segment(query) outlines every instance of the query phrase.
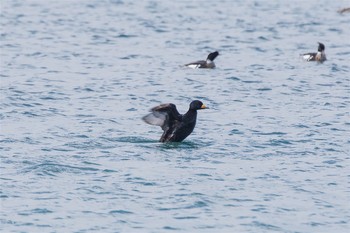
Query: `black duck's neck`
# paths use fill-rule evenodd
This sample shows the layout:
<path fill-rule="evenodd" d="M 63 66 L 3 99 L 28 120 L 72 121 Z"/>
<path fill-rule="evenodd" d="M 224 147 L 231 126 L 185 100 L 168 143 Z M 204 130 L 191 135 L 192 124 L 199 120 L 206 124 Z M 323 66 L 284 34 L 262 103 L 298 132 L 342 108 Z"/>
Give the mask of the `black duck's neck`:
<path fill-rule="evenodd" d="M 197 110 L 191 109 L 189 109 L 185 115 L 184 113 L 184 117 L 186 120 L 187 118 L 189 122 L 195 122 L 196 120 L 197 114 Z"/>

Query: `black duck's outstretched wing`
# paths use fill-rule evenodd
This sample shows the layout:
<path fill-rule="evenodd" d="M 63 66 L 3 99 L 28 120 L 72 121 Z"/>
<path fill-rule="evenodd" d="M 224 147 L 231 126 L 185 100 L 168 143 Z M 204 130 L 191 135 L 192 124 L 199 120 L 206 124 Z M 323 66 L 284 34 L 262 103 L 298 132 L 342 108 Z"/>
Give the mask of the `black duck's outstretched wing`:
<path fill-rule="evenodd" d="M 182 118 L 180 113 L 177 110 L 175 105 L 170 103 L 168 104 L 163 104 L 155 107 L 151 109 L 151 113 L 150 113 L 142 118 L 146 123 L 159 126 L 165 131 L 172 127 L 177 121 L 181 121 Z"/>

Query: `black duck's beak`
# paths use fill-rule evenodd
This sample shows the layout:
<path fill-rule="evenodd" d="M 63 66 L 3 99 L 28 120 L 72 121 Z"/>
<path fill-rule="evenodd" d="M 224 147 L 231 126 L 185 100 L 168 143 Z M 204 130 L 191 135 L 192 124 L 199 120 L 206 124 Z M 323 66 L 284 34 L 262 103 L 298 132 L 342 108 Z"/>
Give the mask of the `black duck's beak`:
<path fill-rule="evenodd" d="M 202 103 L 201 109 L 208 109 L 208 107 L 207 107 L 203 104 Z"/>

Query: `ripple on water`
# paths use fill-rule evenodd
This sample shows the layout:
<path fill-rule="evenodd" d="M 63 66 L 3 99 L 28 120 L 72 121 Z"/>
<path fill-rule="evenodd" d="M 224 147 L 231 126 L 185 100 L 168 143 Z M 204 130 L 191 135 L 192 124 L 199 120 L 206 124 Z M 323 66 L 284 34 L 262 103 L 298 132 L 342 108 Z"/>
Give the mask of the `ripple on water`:
<path fill-rule="evenodd" d="M 55 176 L 61 173 L 85 174 L 90 173 L 95 173 L 100 170 L 99 169 L 92 167 L 82 167 L 67 165 L 61 164 L 51 163 L 47 162 L 49 163 L 43 163 L 32 166 L 25 168 L 23 172 L 26 173 L 34 173 L 38 175 L 42 175 L 46 176 L 47 175 L 51 176 Z"/>
<path fill-rule="evenodd" d="M 134 214 L 133 212 L 125 210 L 120 209 L 118 210 L 113 210 L 109 212 L 111 215 L 117 215 L 115 216 L 120 215 L 127 215 Z"/>
<path fill-rule="evenodd" d="M 156 143 L 159 141 L 149 139 L 142 137 L 131 136 L 127 136 L 125 137 L 109 138 L 108 139 L 108 140 L 116 142 L 133 143 Z"/>
<path fill-rule="evenodd" d="M 0 33 L 1 43 L 0 121 L 1 177 L 1 232 L 164 232 L 168 231 L 207 232 L 347 232 L 350 218 L 345 197 L 348 185 L 349 139 L 349 45 L 348 41 L 349 15 L 335 13 L 340 2 L 323 0 L 298 1 L 298 5 L 288 1 L 206 1 L 204 5 L 194 1 L 125 1 L 119 0 L 97 1 L 21 1 L 2 0 L 0 19 L 4 30 Z M 194 133 L 181 143 L 159 143 L 160 129 L 150 129 L 139 120 L 154 104 L 170 102 L 178 103 L 179 112 L 187 111 L 187 103 L 196 98 L 205 101 L 211 109 L 199 114 L 199 123 Z M 326 43 L 328 61 L 322 64 L 301 62 L 299 53 L 316 51 L 318 37 Z M 217 69 L 185 69 L 182 64 L 204 58 L 208 52 L 218 50 L 220 55 L 215 61 Z"/>

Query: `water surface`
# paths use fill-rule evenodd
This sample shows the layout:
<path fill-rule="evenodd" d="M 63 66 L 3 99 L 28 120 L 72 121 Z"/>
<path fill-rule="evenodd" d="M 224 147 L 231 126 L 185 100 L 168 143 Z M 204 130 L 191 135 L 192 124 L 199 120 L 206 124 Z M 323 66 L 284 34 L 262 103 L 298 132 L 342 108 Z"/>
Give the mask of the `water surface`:
<path fill-rule="evenodd" d="M 347 232 L 350 226 L 349 167 L 350 45 L 349 38 L 350 14 L 339 15 L 336 11 L 345 5 L 347 1 L 294 1 L 290 2 L 258 1 L 156 1 L 6 1 L 1 2 L 1 129 L 0 133 L 1 163 L 1 232 L 306 232 Z M 197 125 L 194 132 L 181 144 L 161 144 L 157 142 L 162 129 L 142 123 L 141 118 L 152 107 L 161 103 L 173 102 L 184 113 L 193 99 L 201 99 L 210 109 L 199 112 Z M 206 58 L 207 54 L 216 50 L 221 54 L 215 61 L 218 67 L 213 70 L 194 70 L 181 67 L 185 63 Z M 318 41 L 325 43 L 328 60 L 324 64 L 306 63 L 299 59 L 299 53 L 316 51 Z"/>

